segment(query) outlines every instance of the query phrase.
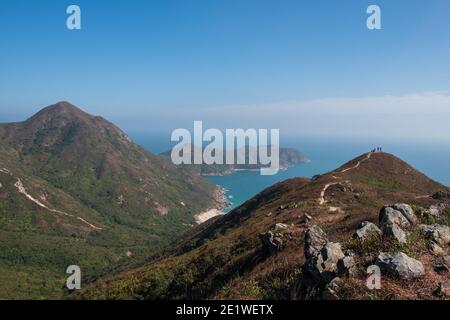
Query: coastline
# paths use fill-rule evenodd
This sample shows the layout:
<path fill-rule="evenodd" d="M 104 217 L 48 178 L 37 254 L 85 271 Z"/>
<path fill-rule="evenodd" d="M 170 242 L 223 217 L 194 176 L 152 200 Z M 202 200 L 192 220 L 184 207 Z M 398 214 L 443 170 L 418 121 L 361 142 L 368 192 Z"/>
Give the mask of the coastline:
<path fill-rule="evenodd" d="M 256 172 L 260 171 L 260 170 L 265 167 L 261 167 L 257 168 L 234 168 L 221 172 L 200 173 L 201 176 L 209 177 L 222 176 L 233 175 L 231 174 L 242 172 Z M 311 160 L 307 159 L 299 163 L 294 164 L 282 165 L 279 166 L 279 171 L 285 171 L 291 168 L 292 167 L 302 164 L 307 164 L 311 162 Z"/>
<path fill-rule="evenodd" d="M 232 204 L 226 196 L 227 190 L 221 186 L 216 185 L 216 189 L 214 193 L 215 200 L 218 205 L 214 208 L 209 209 L 198 214 L 194 217 L 197 224 L 201 224 L 217 216 L 226 214 L 223 210 L 231 206 Z"/>

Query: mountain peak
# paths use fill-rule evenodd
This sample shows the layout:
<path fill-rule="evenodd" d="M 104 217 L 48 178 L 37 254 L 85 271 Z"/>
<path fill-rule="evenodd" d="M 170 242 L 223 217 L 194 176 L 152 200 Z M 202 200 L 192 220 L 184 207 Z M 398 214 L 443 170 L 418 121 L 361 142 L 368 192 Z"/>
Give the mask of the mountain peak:
<path fill-rule="evenodd" d="M 36 120 L 38 119 L 46 121 L 55 119 L 56 118 L 61 118 L 67 120 L 76 120 L 74 119 L 83 120 L 87 120 L 95 118 L 69 102 L 65 101 L 62 101 L 44 108 L 35 115 L 28 120 Z"/>
<path fill-rule="evenodd" d="M 37 113 L 23 122 L 6 124 L 0 127 L 0 135 L 4 140 L 13 145 L 35 149 L 39 147 L 47 152 L 52 148 L 60 149 L 62 145 L 67 146 L 78 146 L 79 150 L 83 150 L 86 143 L 91 142 L 94 136 L 98 144 L 101 142 L 112 148 L 111 144 L 123 143 L 127 144 L 131 142 L 125 133 L 114 125 L 101 117 L 90 115 L 67 101 L 62 101 L 46 107 L 42 109 Z"/>
<path fill-rule="evenodd" d="M 53 109 L 63 111 L 81 111 L 80 109 L 71 103 L 67 101 L 61 101 L 47 107 L 50 109 Z"/>

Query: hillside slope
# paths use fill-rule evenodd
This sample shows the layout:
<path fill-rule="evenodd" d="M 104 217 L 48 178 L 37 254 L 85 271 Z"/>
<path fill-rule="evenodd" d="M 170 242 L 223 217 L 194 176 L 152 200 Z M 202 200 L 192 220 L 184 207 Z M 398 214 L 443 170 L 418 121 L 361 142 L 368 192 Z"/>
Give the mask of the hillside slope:
<path fill-rule="evenodd" d="M 362 221 L 368 221 L 378 224 L 380 208 L 387 204 L 408 203 L 414 208 L 416 214 L 423 223 L 441 223 L 448 226 L 450 219 L 447 198 L 435 199 L 431 196 L 440 191 L 445 195 L 450 191 L 444 186 L 433 181 L 393 155 L 382 153 L 371 153 L 360 156 L 336 170 L 310 180 L 298 178 L 285 181 L 268 188 L 227 215 L 213 219 L 198 227 L 163 258 L 144 264 L 137 268 L 116 273 L 98 280 L 73 297 L 81 299 L 234 299 L 309 299 L 322 298 L 325 283 L 312 287 L 304 252 L 306 231 L 320 227 L 333 242 L 339 242 L 347 253 L 351 251 L 357 262 L 358 276 L 345 279 L 340 296 L 345 299 L 434 298 L 433 291 L 440 282 L 449 282 L 448 273 L 442 275 L 433 270 L 431 264 L 441 259 L 431 254 L 425 245 L 425 241 L 414 228 L 408 229 L 408 243 L 398 244 L 377 237 L 369 241 L 356 241 L 352 236 Z M 383 279 L 385 286 L 379 291 L 369 291 L 365 286 L 365 268 L 373 263 L 382 250 L 389 252 L 401 250 L 418 259 L 425 265 L 426 275 L 411 283 L 388 277 Z M 438 218 L 419 214 L 429 207 L 439 204 L 442 209 Z M 443 250 L 448 252 L 448 245 L 443 244 Z"/>
<path fill-rule="evenodd" d="M 89 115 L 67 102 L 62 102 L 45 108 L 23 123 L 0 124 L 0 272 L 0 298 L 37 298 L 58 297 L 62 295 L 66 268 L 71 264 L 80 265 L 87 278 L 101 274 L 117 263 L 137 261 L 154 253 L 181 235 L 195 223 L 194 215 L 217 205 L 212 184 L 198 175 L 182 171 L 169 162 L 144 150 L 129 139 L 124 132 L 103 118 Z"/>

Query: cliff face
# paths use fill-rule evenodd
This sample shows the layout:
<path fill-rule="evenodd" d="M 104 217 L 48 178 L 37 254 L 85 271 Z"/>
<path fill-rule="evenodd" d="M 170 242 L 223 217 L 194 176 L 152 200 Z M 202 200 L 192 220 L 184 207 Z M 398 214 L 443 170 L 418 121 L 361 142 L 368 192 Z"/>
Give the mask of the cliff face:
<path fill-rule="evenodd" d="M 360 156 L 334 171 L 309 180 L 300 178 L 287 180 L 270 187 L 227 215 L 213 219 L 197 227 L 163 258 L 118 274 L 101 278 L 76 295 L 75 298 L 142 299 L 223 299 L 318 299 L 339 298 L 343 299 L 436 298 L 439 284 L 449 280 L 449 275 L 438 268 L 448 260 L 448 239 L 437 241 L 432 228 L 418 225 L 440 225 L 443 235 L 450 222 L 447 197 L 432 198 L 437 192 L 448 193 L 448 188 L 433 181 L 396 157 L 383 153 L 371 153 Z M 383 274 L 381 290 L 372 291 L 366 287 L 367 268 L 372 265 L 380 266 Z M 443 251 L 438 255 L 430 248 L 437 244 Z M 404 205 L 390 207 L 385 205 L 397 203 Z M 406 217 L 415 221 L 409 223 Z"/>

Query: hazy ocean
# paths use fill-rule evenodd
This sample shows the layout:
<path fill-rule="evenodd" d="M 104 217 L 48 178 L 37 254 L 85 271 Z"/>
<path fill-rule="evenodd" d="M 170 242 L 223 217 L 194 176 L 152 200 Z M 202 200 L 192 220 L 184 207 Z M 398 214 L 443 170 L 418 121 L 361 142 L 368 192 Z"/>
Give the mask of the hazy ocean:
<path fill-rule="evenodd" d="M 450 187 L 450 142 L 436 142 L 384 141 L 349 139 L 298 138 L 297 138 L 283 138 L 280 144 L 284 147 L 293 147 L 304 153 L 312 162 L 295 166 L 272 176 L 262 176 L 257 172 L 238 172 L 227 176 L 207 177 L 212 181 L 228 190 L 227 195 L 233 203 L 233 209 L 267 187 L 283 180 L 294 177 L 310 177 L 333 170 L 350 160 L 378 146 L 382 146 L 384 151 L 394 154 L 431 178 L 445 185 Z M 171 143 L 167 136 L 159 136 L 131 135 L 133 140 L 154 153 L 158 153 L 171 149 Z"/>

